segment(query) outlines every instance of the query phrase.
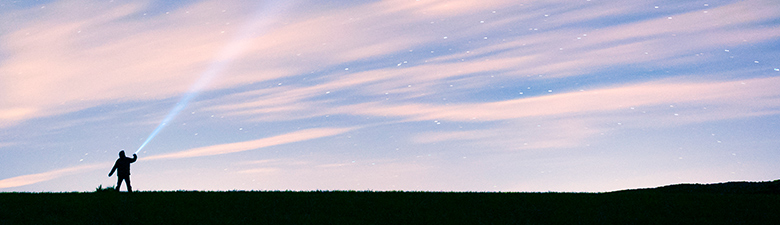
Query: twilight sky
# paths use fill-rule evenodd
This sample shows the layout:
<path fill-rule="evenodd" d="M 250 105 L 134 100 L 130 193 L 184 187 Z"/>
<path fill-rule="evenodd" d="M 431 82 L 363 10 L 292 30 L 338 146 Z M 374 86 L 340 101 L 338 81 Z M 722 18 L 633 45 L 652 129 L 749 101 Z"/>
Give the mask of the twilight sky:
<path fill-rule="evenodd" d="M 780 178 L 780 25 L 780 2 L 775 0 L 639 1 L 601 0 L 411 0 L 359 1 L 139 0 L 1 1 L 0 9 L 0 191 L 93 191 L 98 185 L 113 186 L 117 177 L 106 177 L 120 149 L 134 153 L 177 104 L 183 108 L 138 154 L 139 160 L 132 165 L 132 185 L 137 190 L 316 190 L 539 191 L 606 191 L 684 183 L 774 180 Z"/>

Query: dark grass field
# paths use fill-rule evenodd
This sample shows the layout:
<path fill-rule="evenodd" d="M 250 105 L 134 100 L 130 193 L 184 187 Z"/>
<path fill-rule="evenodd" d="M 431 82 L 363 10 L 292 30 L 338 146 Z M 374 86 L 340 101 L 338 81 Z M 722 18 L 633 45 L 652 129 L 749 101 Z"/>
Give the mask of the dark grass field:
<path fill-rule="evenodd" d="M 630 190 L 606 193 L 456 193 L 434 192 L 382 192 L 360 191 L 269 192 L 234 191 L 230 192 L 199 192 L 195 191 L 118 193 L 104 190 L 88 193 L 0 193 L 0 224 L 780 224 L 780 180 L 771 182 L 740 182 L 706 185 L 675 185 L 652 189 Z"/>

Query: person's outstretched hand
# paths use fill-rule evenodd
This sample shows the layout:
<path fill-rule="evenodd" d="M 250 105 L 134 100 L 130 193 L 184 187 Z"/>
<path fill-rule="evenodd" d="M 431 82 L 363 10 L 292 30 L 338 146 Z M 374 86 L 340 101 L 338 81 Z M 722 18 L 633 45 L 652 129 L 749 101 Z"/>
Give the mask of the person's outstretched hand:
<path fill-rule="evenodd" d="M 110 173 L 109 172 L 108 177 L 111 177 L 112 175 L 112 173 Z"/>
<path fill-rule="evenodd" d="M 138 155 L 134 153 L 133 155 L 134 157 Z"/>

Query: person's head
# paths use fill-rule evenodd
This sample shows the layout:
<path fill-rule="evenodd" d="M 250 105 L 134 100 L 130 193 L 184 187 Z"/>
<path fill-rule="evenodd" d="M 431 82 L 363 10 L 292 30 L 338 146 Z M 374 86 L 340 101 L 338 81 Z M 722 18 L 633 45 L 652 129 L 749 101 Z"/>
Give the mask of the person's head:
<path fill-rule="evenodd" d="M 123 150 L 119 152 L 119 157 L 124 158 L 126 157 L 125 153 Z"/>

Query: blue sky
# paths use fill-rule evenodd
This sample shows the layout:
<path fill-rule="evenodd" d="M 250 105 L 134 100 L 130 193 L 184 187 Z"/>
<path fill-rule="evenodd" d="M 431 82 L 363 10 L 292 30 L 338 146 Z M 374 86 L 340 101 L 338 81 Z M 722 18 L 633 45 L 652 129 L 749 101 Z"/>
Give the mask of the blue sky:
<path fill-rule="evenodd" d="M 83 1 L 0 1 L 0 125 L 0 191 L 87 191 L 115 184 L 115 177 L 106 177 L 120 149 L 134 153 L 178 103 L 186 104 L 139 153 L 139 160 L 132 165 L 132 184 L 137 190 L 315 190 L 538 191 L 606 191 L 673 184 L 778 179 L 780 92 L 780 5 L 777 1 L 616 1 L 594 0 L 541 1 L 401 0 L 379 1 Z"/>

